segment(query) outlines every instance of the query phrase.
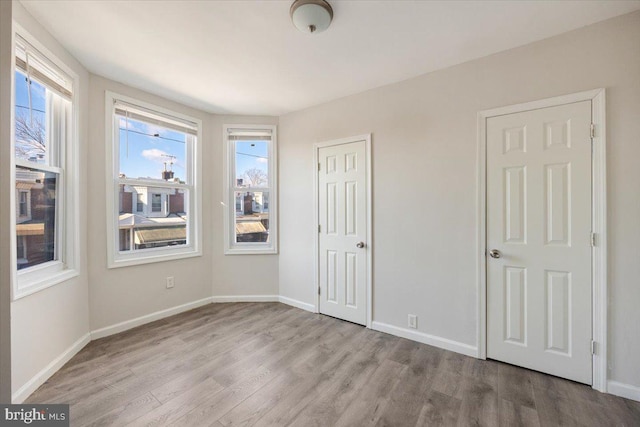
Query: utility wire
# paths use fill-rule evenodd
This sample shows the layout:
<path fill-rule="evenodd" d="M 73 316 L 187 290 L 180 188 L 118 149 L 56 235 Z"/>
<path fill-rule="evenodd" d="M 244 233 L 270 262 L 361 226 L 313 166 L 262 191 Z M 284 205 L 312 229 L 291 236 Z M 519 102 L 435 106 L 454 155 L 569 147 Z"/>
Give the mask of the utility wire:
<path fill-rule="evenodd" d="M 178 139 L 169 138 L 161 136 L 158 134 L 150 134 L 135 130 L 131 129 L 123 128 L 118 128 L 121 130 L 130 132 L 135 133 L 141 135 L 153 137 L 166 140 L 182 143 L 185 143 L 185 141 L 177 140 Z"/>
<path fill-rule="evenodd" d="M 27 106 L 19 105 L 16 104 L 15 107 L 19 108 L 28 109 L 39 112 L 44 113 L 46 113 L 46 111 L 34 108 L 31 108 Z"/>
<path fill-rule="evenodd" d="M 256 155 L 246 153 L 236 152 L 236 154 L 241 155 L 253 157 L 259 158 L 268 159 L 268 157 Z"/>

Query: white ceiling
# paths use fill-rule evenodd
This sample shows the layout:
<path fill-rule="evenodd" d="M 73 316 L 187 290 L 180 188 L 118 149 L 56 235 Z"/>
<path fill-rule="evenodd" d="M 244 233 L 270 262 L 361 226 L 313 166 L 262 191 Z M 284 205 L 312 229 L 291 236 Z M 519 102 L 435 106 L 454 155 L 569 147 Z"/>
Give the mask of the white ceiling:
<path fill-rule="evenodd" d="M 27 10 L 82 63 L 93 73 L 214 113 L 279 115 L 481 57 L 552 36 L 619 15 L 640 9 L 640 1 L 355 1 L 331 0 L 335 20 L 326 32 L 313 35 L 304 34 L 295 29 L 289 18 L 290 1 L 56 1 L 21 0 Z"/>

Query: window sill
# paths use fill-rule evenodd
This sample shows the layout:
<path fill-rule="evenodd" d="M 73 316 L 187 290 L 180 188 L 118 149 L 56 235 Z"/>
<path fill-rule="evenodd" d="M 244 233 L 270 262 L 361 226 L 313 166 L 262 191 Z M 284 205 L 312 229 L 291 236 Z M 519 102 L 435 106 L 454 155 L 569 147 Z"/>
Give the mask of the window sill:
<path fill-rule="evenodd" d="M 277 248 L 270 247 L 256 248 L 240 248 L 237 247 L 233 248 L 229 248 L 225 249 L 225 255 L 277 255 L 278 253 Z"/>
<path fill-rule="evenodd" d="M 156 251 L 144 254 L 138 254 L 116 255 L 116 259 L 110 259 L 108 263 L 108 269 L 139 265 L 183 259 L 202 256 L 202 251 L 189 248 L 188 250 L 174 251 Z"/>
<path fill-rule="evenodd" d="M 79 276 L 79 271 L 74 269 L 68 269 L 64 270 L 61 270 L 44 277 L 43 276 L 30 278 L 28 272 L 22 275 L 18 275 L 17 280 L 17 286 L 14 290 L 13 299 L 11 300 L 15 301 L 43 290 L 71 279 L 75 277 Z"/>

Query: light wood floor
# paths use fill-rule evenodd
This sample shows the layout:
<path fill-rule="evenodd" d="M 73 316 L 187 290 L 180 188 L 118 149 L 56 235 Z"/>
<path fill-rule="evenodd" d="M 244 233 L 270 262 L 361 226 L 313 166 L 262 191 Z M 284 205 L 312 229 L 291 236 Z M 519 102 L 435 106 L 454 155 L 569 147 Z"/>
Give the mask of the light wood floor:
<path fill-rule="evenodd" d="M 395 426 L 434 425 L 550 425 L 640 426 L 640 403 L 596 392 L 586 386 L 493 361 L 483 361 L 378 332 L 332 318 L 313 314 L 278 303 L 213 304 L 119 334 L 92 342 L 31 396 L 28 403 L 70 403 L 72 426 L 133 425 L 217 426 L 240 425 L 344 426 L 377 425 Z"/>

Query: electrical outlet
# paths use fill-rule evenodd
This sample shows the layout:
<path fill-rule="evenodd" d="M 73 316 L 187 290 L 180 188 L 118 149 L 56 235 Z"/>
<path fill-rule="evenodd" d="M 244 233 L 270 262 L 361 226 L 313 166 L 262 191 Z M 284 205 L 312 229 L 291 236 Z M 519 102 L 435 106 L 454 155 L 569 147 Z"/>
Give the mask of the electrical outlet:
<path fill-rule="evenodd" d="M 166 278 L 166 288 L 169 289 L 174 288 L 175 284 L 174 277 L 172 276 L 170 276 Z"/>
<path fill-rule="evenodd" d="M 412 314 L 409 314 L 408 317 L 408 327 L 410 328 L 417 329 L 417 316 Z"/>

